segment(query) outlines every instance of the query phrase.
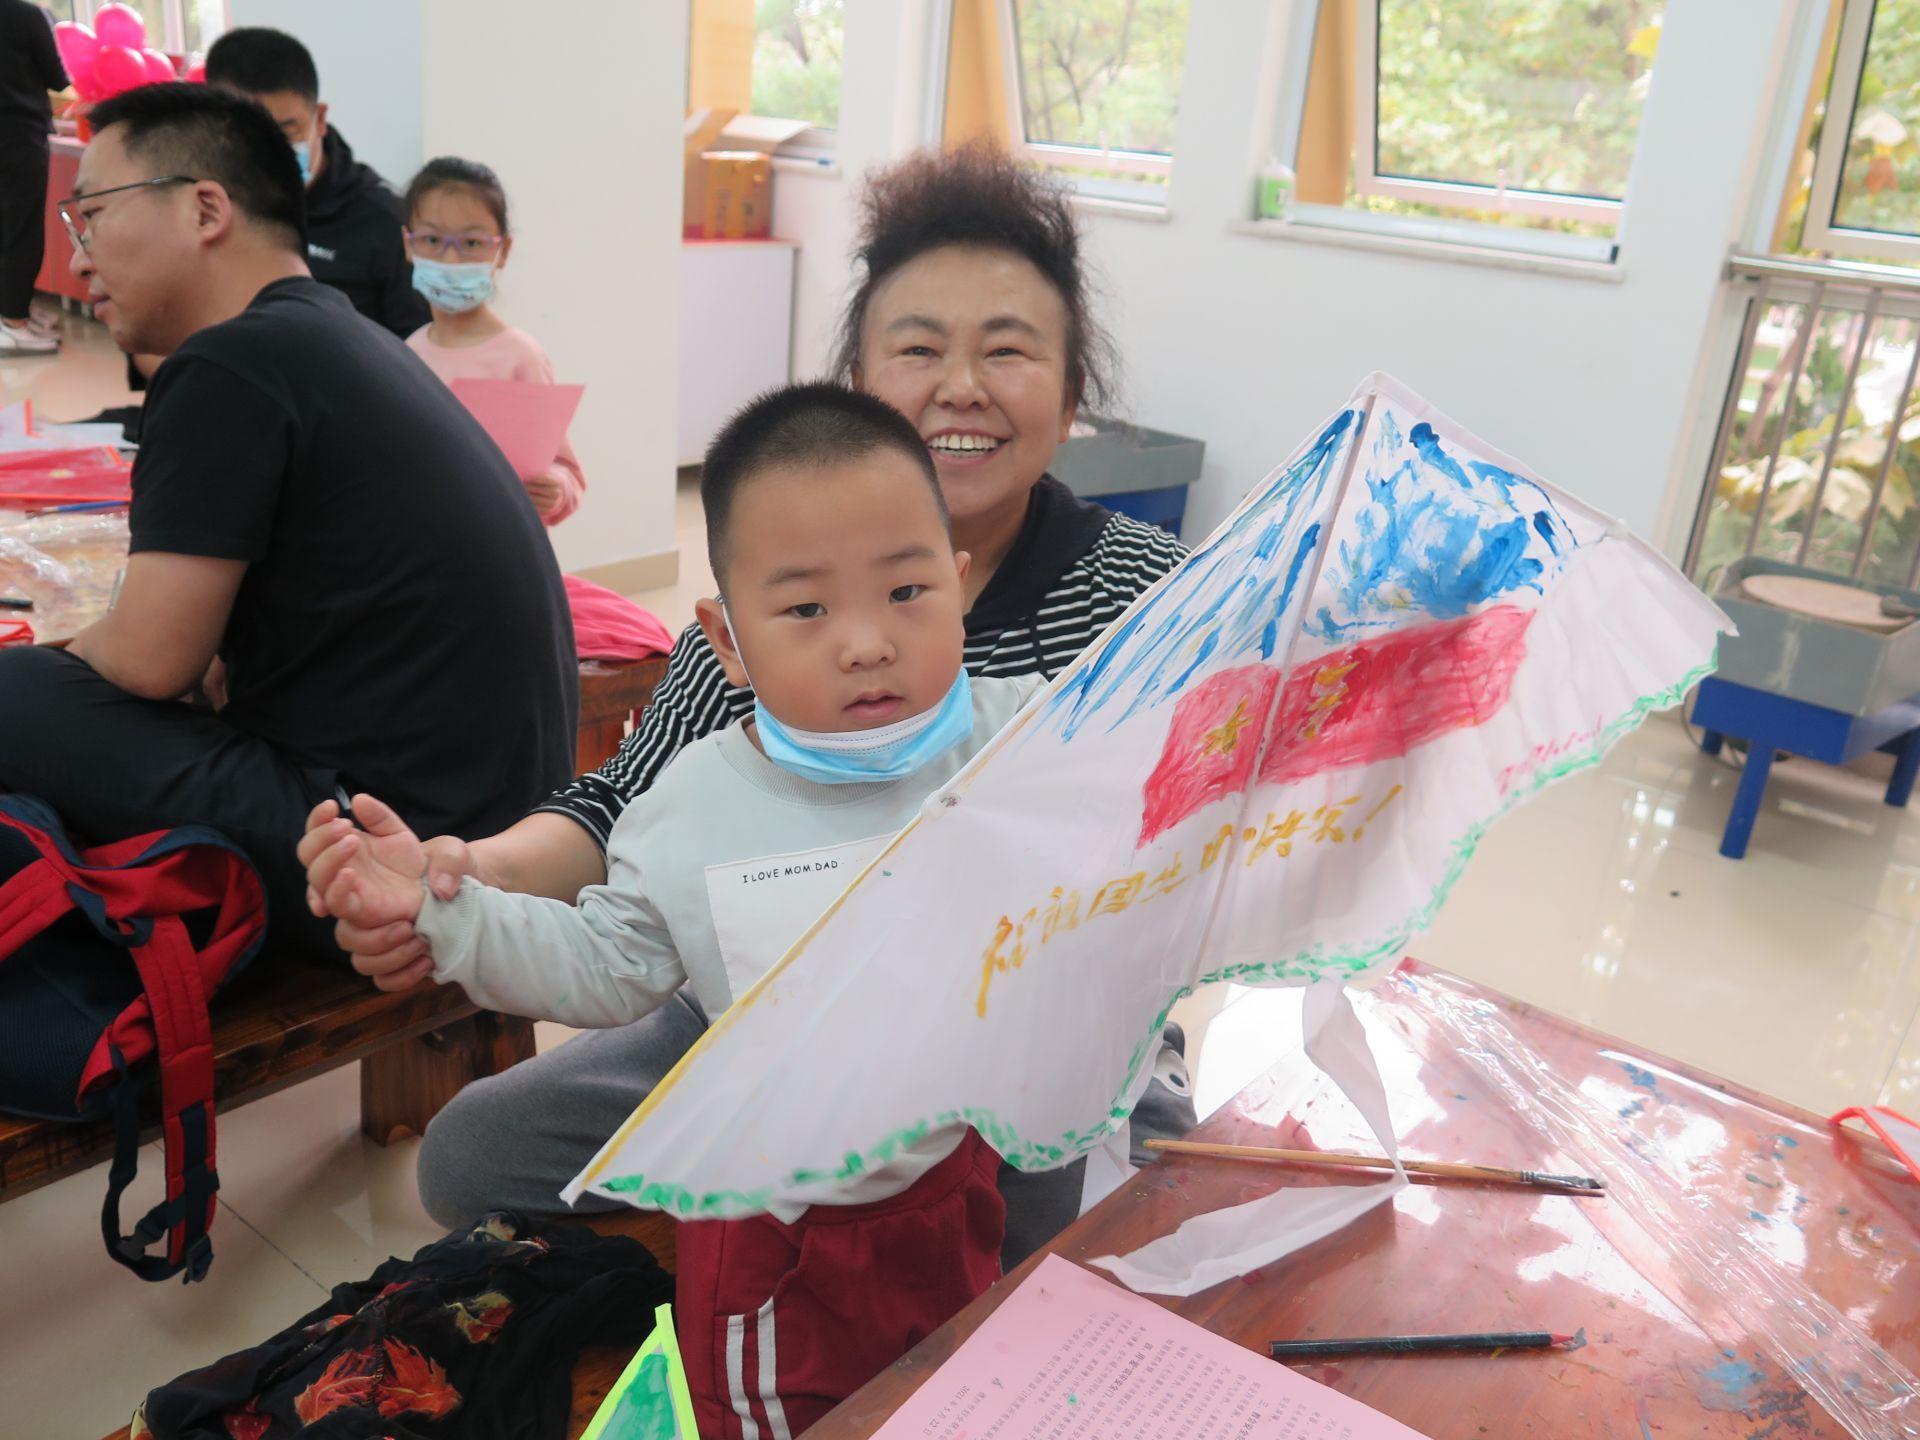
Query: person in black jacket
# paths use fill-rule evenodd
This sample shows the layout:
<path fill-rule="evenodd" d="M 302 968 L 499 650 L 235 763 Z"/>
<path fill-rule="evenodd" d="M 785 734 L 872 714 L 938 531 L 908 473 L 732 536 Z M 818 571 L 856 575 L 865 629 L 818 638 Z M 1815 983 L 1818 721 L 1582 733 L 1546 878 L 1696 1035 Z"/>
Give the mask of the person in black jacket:
<path fill-rule="evenodd" d="M 226 32 L 213 46 L 206 57 L 206 81 L 256 100 L 270 113 L 293 148 L 307 186 L 308 263 L 314 278 L 343 292 L 359 312 L 404 340 L 431 319 L 427 302 L 412 287 L 412 268 L 401 236 L 405 219 L 401 198 L 373 168 L 357 160 L 343 135 L 329 123 L 328 106 L 320 100 L 318 75 L 312 56 L 300 41 L 278 30 L 251 26 Z"/>
<path fill-rule="evenodd" d="M 44 220 L 49 168 L 50 90 L 61 90 L 69 83 L 56 50 L 49 15 L 26 0 L 0 0 L 0 355 L 51 354 L 59 349 L 55 334 L 32 323 L 29 304 L 44 256 Z"/>

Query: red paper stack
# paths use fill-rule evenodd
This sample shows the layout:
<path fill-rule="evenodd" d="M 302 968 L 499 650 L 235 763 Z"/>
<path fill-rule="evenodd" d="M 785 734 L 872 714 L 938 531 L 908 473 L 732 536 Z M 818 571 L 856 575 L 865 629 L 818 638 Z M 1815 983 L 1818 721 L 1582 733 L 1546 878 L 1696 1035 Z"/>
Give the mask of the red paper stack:
<path fill-rule="evenodd" d="M 121 453 L 108 445 L 71 449 L 20 452 L 0 455 L 0 508 L 19 508 L 93 502 L 131 502 L 131 466 Z"/>

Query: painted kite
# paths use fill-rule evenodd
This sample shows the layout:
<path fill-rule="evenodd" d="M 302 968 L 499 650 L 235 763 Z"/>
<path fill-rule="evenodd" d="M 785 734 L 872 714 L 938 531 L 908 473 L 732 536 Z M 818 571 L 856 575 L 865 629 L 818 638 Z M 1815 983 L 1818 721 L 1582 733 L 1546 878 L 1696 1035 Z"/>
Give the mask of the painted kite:
<path fill-rule="evenodd" d="M 690 1218 L 744 1216 L 800 1189 L 866 1170 L 937 1126 L 970 1122 L 1015 1167 L 1053 1169 L 1113 1143 L 1145 1082 L 1173 1002 L 1206 982 L 1309 986 L 1309 1046 L 1392 1145 L 1377 1078 L 1340 987 L 1385 973 L 1434 917 L 1490 823 L 1550 781 L 1590 765 L 1648 714 L 1673 705 L 1710 670 L 1724 617 L 1650 546 L 1488 447 L 1388 378 L 1376 375 L 1177 569 L 1147 593 L 921 810 L 766 976 L 727 1011 L 571 1186 Z M 1341 1224 L 1391 1189 L 1309 1188 L 1189 1221 L 1177 1234 L 1105 1265 L 1137 1288 L 1183 1293 L 1259 1264 Z"/>

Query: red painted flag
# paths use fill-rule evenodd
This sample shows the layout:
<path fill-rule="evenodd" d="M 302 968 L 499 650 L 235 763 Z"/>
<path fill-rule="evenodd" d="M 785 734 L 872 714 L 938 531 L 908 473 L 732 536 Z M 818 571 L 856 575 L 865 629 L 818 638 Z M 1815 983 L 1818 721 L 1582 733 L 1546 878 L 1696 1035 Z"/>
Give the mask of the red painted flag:
<path fill-rule="evenodd" d="M 1278 677 L 1274 669 L 1258 664 L 1216 674 L 1192 689 L 1176 704 L 1168 738 L 1160 758 L 1144 789 L 1145 809 L 1139 843 L 1143 844 L 1218 798 L 1243 791 L 1250 779 Z"/>
<path fill-rule="evenodd" d="M 1260 779 L 1275 783 L 1293 783 L 1323 771 L 1392 759 L 1449 730 L 1480 724 L 1504 705 L 1525 650 L 1524 636 L 1533 612 L 1502 605 L 1470 617 L 1412 628 L 1327 654 L 1288 673 Z M 1179 700 L 1162 754 L 1143 791 L 1142 845 L 1217 799 L 1243 791 L 1250 781 L 1277 675 L 1271 667 L 1253 665 L 1213 675 Z"/>
<path fill-rule="evenodd" d="M 1395 758 L 1446 732 L 1483 723 L 1507 702 L 1516 670 L 1525 654 L 1524 636 L 1534 612 L 1502 605 L 1469 617 L 1404 630 L 1324 656 L 1289 673 L 1259 778 L 1272 783 L 1291 783 L 1324 771 Z"/>

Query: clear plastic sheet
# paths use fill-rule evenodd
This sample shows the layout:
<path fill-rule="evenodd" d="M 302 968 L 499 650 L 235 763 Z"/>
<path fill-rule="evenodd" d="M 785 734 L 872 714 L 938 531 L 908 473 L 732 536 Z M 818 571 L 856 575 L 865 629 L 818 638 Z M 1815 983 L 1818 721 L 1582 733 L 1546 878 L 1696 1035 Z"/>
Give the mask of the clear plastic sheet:
<path fill-rule="evenodd" d="M 125 565 L 129 541 L 125 512 L 46 514 L 31 518 L 0 510 L 0 588 L 26 596 L 35 603 L 30 617 L 39 640 L 64 640 L 105 614 L 110 605 L 116 582 Z"/>
<path fill-rule="evenodd" d="M 0 576 L 15 584 L 38 602 L 41 592 L 72 592 L 73 576 L 69 569 L 39 549 L 21 540 L 0 534 Z"/>
<path fill-rule="evenodd" d="M 1910 1357 L 1920 1312 L 1920 1189 L 1871 1141 L 1832 1128 L 1815 1117 L 1624 1051 L 1588 1051 L 1600 1063 L 1585 1065 L 1542 1054 L 1492 1001 L 1452 977 L 1415 968 L 1384 983 L 1377 1017 L 1402 1032 L 1424 1029 L 1420 1048 L 1449 1047 L 1573 1170 L 1605 1177 L 1610 1200 L 1587 1211 L 1617 1249 L 1738 1364 L 1741 1351 L 1763 1350 L 1852 1435 L 1864 1440 L 1920 1436 L 1920 1378 L 1881 1342 L 1902 1340 Z M 1894 1225 L 1852 1223 L 1870 1215 Z"/>
<path fill-rule="evenodd" d="M 11 518 L 16 512 L 0 511 L 0 518 L 8 518 L 8 523 L 0 524 L 0 537 L 12 538 L 40 548 L 83 548 L 110 553 L 115 550 L 123 557 L 127 549 L 129 534 L 127 513 L 122 511 L 52 513 Z"/>

